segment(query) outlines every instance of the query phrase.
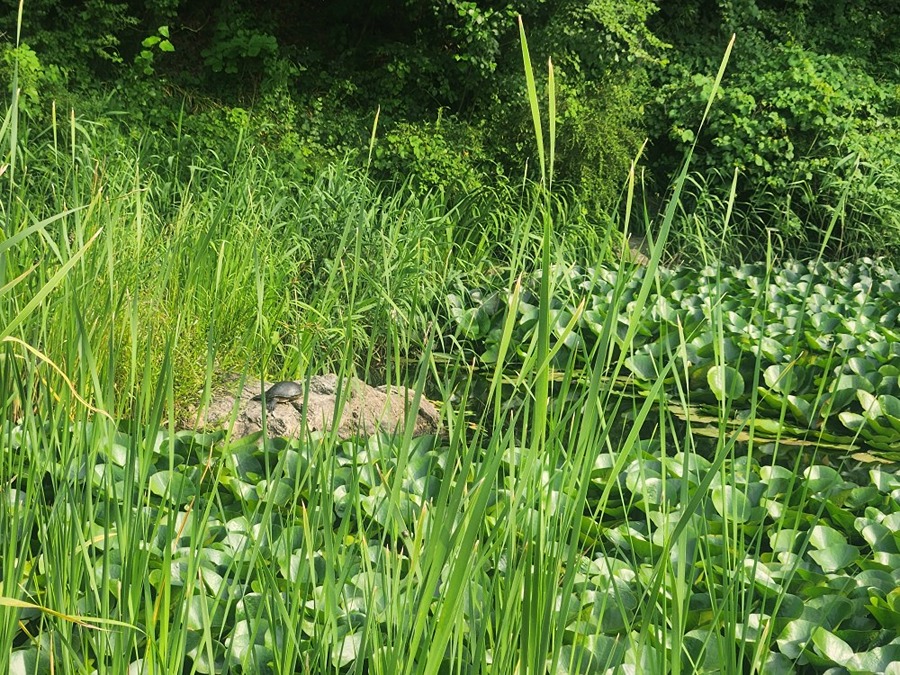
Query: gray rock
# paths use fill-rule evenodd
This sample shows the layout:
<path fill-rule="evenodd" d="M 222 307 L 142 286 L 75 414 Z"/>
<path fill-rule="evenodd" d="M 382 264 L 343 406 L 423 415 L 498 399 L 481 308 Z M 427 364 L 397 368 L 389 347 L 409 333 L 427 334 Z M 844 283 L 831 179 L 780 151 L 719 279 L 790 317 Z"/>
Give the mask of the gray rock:
<path fill-rule="evenodd" d="M 373 387 L 354 377 L 344 379 L 341 393 L 342 407 L 337 411 L 339 380 L 334 374 L 310 377 L 307 394 L 289 404 L 271 404 L 271 411 L 265 411 L 266 403 L 260 399 L 261 386 L 258 380 L 246 380 L 242 390 L 238 391 L 239 378 L 221 391 L 214 393 L 208 406 L 202 411 L 195 410 L 192 417 L 196 422 L 185 425 L 200 430 L 229 427 L 233 417 L 232 436 L 237 438 L 261 431 L 264 412 L 269 437 L 297 437 L 305 432 L 328 431 L 334 429 L 340 439 L 371 435 L 379 431 L 390 433 L 403 433 L 407 411 L 412 403 L 414 392 L 404 387 Z M 416 415 L 413 432 L 416 436 L 438 433 L 440 416 L 434 404 L 422 397 Z M 273 385 L 266 383 L 267 390 Z"/>

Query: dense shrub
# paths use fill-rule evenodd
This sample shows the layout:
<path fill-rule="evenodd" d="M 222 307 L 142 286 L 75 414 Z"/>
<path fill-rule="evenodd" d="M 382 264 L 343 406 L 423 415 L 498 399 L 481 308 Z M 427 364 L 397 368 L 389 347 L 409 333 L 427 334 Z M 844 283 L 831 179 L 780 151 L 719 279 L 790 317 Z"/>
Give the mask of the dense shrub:
<path fill-rule="evenodd" d="M 671 64 L 657 76 L 658 89 L 650 123 L 657 168 L 673 166 L 696 139 L 698 145 L 692 165 L 700 177 L 687 198 L 688 211 L 712 198 L 726 202 L 735 170 L 738 174 L 736 195 L 737 219 L 748 228 L 747 244 L 766 242 L 765 227 L 790 250 L 808 245 L 817 249 L 833 221 L 832 250 L 841 255 L 895 249 L 900 245 L 897 145 L 900 138 L 897 76 L 884 66 L 885 53 L 876 58 L 876 44 L 897 45 L 883 34 L 888 5 L 868 1 L 872 21 L 866 25 L 855 10 L 842 13 L 834 8 L 844 3 L 798 3 L 779 13 L 755 2 L 684 2 L 664 13 L 659 29 L 676 44 Z M 694 139 L 730 29 L 737 32 L 737 41 L 724 83 L 701 138 Z"/>
<path fill-rule="evenodd" d="M 516 15 L 522 13 L 536 64 L 553 57 L 559 97 L 554 184 L 598 222 L 609 222 L 631 163 L 646 139 L 650 141 L 644 157 L 654 179 L 646 196 L 652 210 L 665 200 L 665 188 L 694 138 L 721 55 L 732 32 L 739 36 L 721 93 L 698 143 L 691 190 L 685 196 L 682 242 L 723 234 L 705 215 L 712 204 L 727 204 L 734 171 L 738 171 L 735 222 L 744 239 L 733 251 L 748 250 L 771 235 L 788 247 L 817 246 L 834 220 L 833 245 L 840 254 L 900 247 L 897 154 L 900 119 L 900 39 L 892 27 L 900 21 L 900 5 L 889 0 L 776 2 L 765 0 L 686 0 L 658 4 L 652 0 L 525 0 L 514 7 L 496 0 L 379 0 L 369 3 L 252 3 L 248 0 L 35 0 L 26 4 L 18 50 L 10 32 L 0 35 L 0 80 L 9 85 L 15 59 L 28 113 L 49 115 L 49 102 L 149 130 L 206 153 L 231 154 L 236 131 L 280 156 L 285 171 L 313 175 L 330 162 L 346 157 L 396 185 L 411 177 L 421 188 L 460 192 L 537 176 L 531 116 L 525 100 Z M 0 0 L 7 26 L 15 26 L 18 0 Z M 374 158 L 367 151 L 377 109 L 380 113 Z M 539 86 L 546 88 L 546 69 L 539 68 Z"/>
<path fill-rule="evenodd" d="M 484 186 L 491 176 L 490 163 L 484 148 L 483 139 L 476 126 L 459 122 L 454 119 L 443 119 L 440 115 L 435 122 L 412 123 L 402 122 L 383 132 L 376 142 L 372 164 L 376 176 L 385 181 L 408 175 L 416 186 L 424 189 L 444 192 L 448 196 L 460 196 Z"/>

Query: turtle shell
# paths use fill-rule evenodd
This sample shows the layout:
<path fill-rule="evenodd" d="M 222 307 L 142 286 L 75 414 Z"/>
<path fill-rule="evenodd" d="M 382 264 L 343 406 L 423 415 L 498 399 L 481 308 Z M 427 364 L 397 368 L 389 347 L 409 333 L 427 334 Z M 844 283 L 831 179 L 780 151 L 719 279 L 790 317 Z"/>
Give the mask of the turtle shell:
<path fill-rule="evenodd" d="M 268 412 L 272 412 L 277 403 L 295 401 L 299 399 L 303 396 L 303 386 L 293 381 L 281 381 L 274 384 L 267 390 L 263 396 L 257 395 L 252 398 L 252 400 L 258 400 L 264 398 Z"/>
<path fill-rule="evenodd" d="M 303 386 L 293 381 L 281 381 L 274 384 L 264 393 L 267 400 L 275 399 L 277 401 L 289 401 L 299 399 L 303 394 Z"/>

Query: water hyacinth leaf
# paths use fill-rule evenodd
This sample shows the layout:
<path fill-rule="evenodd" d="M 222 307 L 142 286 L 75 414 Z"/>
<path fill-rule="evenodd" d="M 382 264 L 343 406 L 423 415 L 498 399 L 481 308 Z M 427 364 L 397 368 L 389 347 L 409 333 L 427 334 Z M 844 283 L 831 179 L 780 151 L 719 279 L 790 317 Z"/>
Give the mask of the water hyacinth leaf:
<path fill-rule="evenodd" d="M 624 641 L 604 635 L 593 635 L 587 634 L 578 638 L 576 644 L 564 645 L 560 648 L 558 667 L 557 672 L 561 675 L 577 675 L 598 673 L 610 669 L 615 669 L 622 665 L 626 648 Z"/>
<path fill-rule="evenodd" d="M 833 468 L 821 465 L 813 465 L 805 470 L 803 475 L 807 482 L 808 488 L 814 494 L 826 491 L 842 484 L 843 480 L 839 472 Z"/>
<path fill-rule="evenodd" d="M 663 549 L 655 545 L 648 539 L 647 534 L 636 529 L 627 524 L 623 524 L 614 528 L 610 528 L 607 533 L 611 540 L 618 545 L 626 547 L 630 549 L 639 557 L 646 558 L 656 555 Z"/>
<path fill-rule="evenodd" d="M 193 662 L 193 670 L 204 675 L 225 672 L 225 646 L 217 640 L 211 640 L 212 649 L 209 648 L 209 641 L 202 639 L 199 631 L 188 632 L 185 648 L 185 653 Z M 135 675 L 141 675 L 146 672 L 146 666 L 133 671 Z M 136 664 L 132 663 L 129 667 L 131 669 Z M 133 672 L 129 670 L 129 675 Z"/>
<path fill-rule="evenodd" d="M 899 487 L 900 483 L 897 476 L 881 468 L 877 468 L 869 471 L 869 477 L 872 483 L 880 493 L 886 494 Z"/>
<path fill-rule="evenodd" d="M 830 580 L 828 586 L 816 589 L 822 593 L 807 600 L 804 606 L 804 610 L 810 610 L 809 616 L 813 616 L 813 612 L 817 612 L 821 619 L 821 626 L 837 631 L 846 620 L 853 618 L 860 608 L 860 603 L 852 601 L 836 593 L 846 588 L 847 579 L 834 579 L 834 585 Z"/>
<path fill-rule="evenodd" d="M 256 487 L 257 494 L 260 500 L 266 502 L 270 502 L 277 506 L 282 507 L 287 505 L 294 498 L 294 490 L 293 485 L 284 479 L 269 482 L 265 480 L 259 482 Z"/>
<path fill-rule="evenodd" d="M 159 471 L 149 478 L 149 488 L 152 493 L 168 501 L 174 505 L 184 505 L 191 501 L 198 493 L 197 487 L 188 477 L 175 471 Z"/>
<path fill-rule="evenodd" d="M 882 629 L 890 631 L 896 631 L 900 630 L 900 611 L 897 611 L 888 601 L 877 596 L 870 596 L 870 602 L 866 607 L 879 623 Z"/>
<path fill-rule="evenodd" d="M 832 392 L 847 391 L 852 391 L 855 395 L 858 391 L 862 390 L 870 393 L 874 391 L 874 387 L 870 381 L 865 377 L 855 374 L 843 374 L 836 379 L 832 388 Z"/>
<path fill-rule="evenodd" d="M 760 467 L 759 473 L 761 481 L 767 485 L 766 495 L 770 497 L 784 492 L 796 479 L 795 474 L 790 470 L 785 467 L 777 465 L 769 465 Z"/>
<path fill-rule="evenodd" d="M 486 336 L 491 326 L 490 317 L 478 307 L 463 310 L 451 311 L 463 335 L 470 339 L 476 340 Z"/>
<path fill-rule="evenodd" d="M 744 381 L 739 371 L 730 366 L 724 365 L 719 365 L 711 367 L 707 374 L 707 380 L 711 390 L 719 401 L 729 401 L 741 397 L 744 392 Z"/>
<path fill-rule="evenodd" d="M 252 446 L 242 446 L 239 450 L 235 450 L 228 454 L 227 458 L 236 475 L 242 480 L 251 481 L 255 481 L 260 479 L 264 471 L 264 467 L 258 456 L 258 448 Z"/>
<path fill-rule="evenodd" d="M 720 642 L 717 635 L 708 630 L 700 629 L 695 629 L 686 633 L 684 637 L 684 657 L 683 662 L 688 672 L 698 673 L 721 673 L 721 656 L 719 646 Z"/>
<path fill-rule="evenodd" d="M 269 628 L 269 622 L 263 619 L 256 622 L 246 620 L 238 621 L 229 637 L 225 641 L 229 663 L 234 667 L 251 667 L 255 673 L 265 673 L 274 672 L 270 665 L 274 660 L 274 653 L 266 645 Z"/>
<path fill-rule="evenodd" d="M 747 615 L 747 622 L 744 624 L 737 624 L 735 632 L 738 639 L 742 642 L 750 644 L 754 644 L 760 640 L 764 634 L 771 619 L 771 615 L 758 613 L 751 613 Z"/>
<path fill-rule="evenodd" d="M 805 538 L 800 531 L 790 528 L 784 528 L 771 533 L 769 535 L 770 546 L 774 552 L 798 552 Z"/>
<path fill-rule="evenodd" d="M 876 487 L 871 485 L 863 487 L 857 487 L 851 488 L 844 502 L 843 506 L 849 510 L 855 511 L 866 506 L 876 506 L 880 500 L 880 496 Z"/>
<path fill-rule="evenodd" d="M 834 334 L 819 334 L 805 333 L 804 335 L 806 342 L 810 349 L 816 352 L 829 352 L 834 344 L 835 340 Z"/>
<path fill-rule="evenodd" d="M 32 675 L 38 673 L 53 673 L 50 655 L 46 649 L 40 650 L 33 647 L 23 649 L 13 650 L 9 656 L 9 675 Z"/>
<path fill-rule="evenodd" d="M 857 391 L 857 397 L 862 408 L 866 424 L 869 428 L 867 437 L 880 436 L 885 437 L 888 443 L 894 434 L 894 430 L 888 419 L 883 413 L 880 402 L 880 398 L 864 390 Z"/>
<path fill-rule="evenodd" d="M 863 377 L 864 377 L 878 369 L 879 364 L 876 359 L 860 357 L 853 357 L 847 360 L 847 367 L 854 373 Z"/>
<path fill-rule="evenodd" d="M 761 417 L 752 420 L 752 424 L 755 430 L 771 437 L 777 437 L 781 436 L 789 430 L 777 420 Z"/>
<path fill-rule="evenodd" d="M 773 363 L 778 363 L 783 360 L 785 353 L 782 343 L 772 337 L 764 336 L 759 344 L 759 350 L 763 357 Z"/>
<path fill-rule="evenodd" d="M 813 405 L 809 402 L 798 396 L 792 395 L 787 395 L 785 399 L 788 408 L 796 420 L 801 423 L 807 425 L 811 423 L 813 416 Z"/>
<path fill-rule="evenodd" d="M 226 602 L 218 602 L 215 598 L 200 594 L 194 594 L 188 601 L 188 608 L 186 622 L 188 629 L 194 631 L 199 631 L 207 627 L 218 629 L 224 625 L 226 617 Z"/>
<path fill-rule="evenodd" d="M 707 459 L 697 454 L 680 452 L 675 455 L 671 460 L 668 468 L 678 478 L 687 478 L 692 484 L 697 485 L 701 482 L 706 473 L 712 464 Z"/>
<path fill-rule="evenodd" d="M 877 399 L 883 414 L 890 424 L 896 431 L 900 432 L 900 398 L 889 394 L 881 394 Z"/>
<path fill-rule="evenodd" d="M 789 394 L 795 391 L 798 380 L 795 367 L 790 364 L 773 364 L 765 369 L 764 374 L 764 380 L 767 386 L 773 390 L 785 394 Z"/>
<path fill-rule="evenodd" d="M 809 555 L 822 569 L 826 573 L 833 573 L 843 569 L 849 565 L 857 561 L 859 557 L 859 550 L 854 546 L 847 544 L 835 544 L 818 550 L 810 551 Z"/>
<path fill-rule="evenodd" d="M 838 545 L 842 545 L 848 543 L 843 534 L 833 528 L 826 525 L 816 525 L 811 530 L 809 536 L 809 542 L 811 546 L 818 549 L 822 549 Z"/>
<path fill-rule="evenodd" d="M 863 415 L 868 419 L 876 419 L 882 416 L 881 406 L 876 397 L 868 391 L 861 389 L 857 391 L 857 398 L 863 411 Z"/>
<path fill-rule="evenodd" d="M 644 354 L 635 354 L 627 359 L 625 364 L 639 379 L 647 381 L 655 381 L 658 376 L 658 371 L 656 362 L 651 356 Z"/>
<path fill-rule="evenodd" d="M 846 666 L 854 673 L 884 673 L 892 675 L 897 675 L 900 664 L 900 646 L 895 639 L 893 642 L 882 647 L 875 647 L 865 652 L 856 655 Z"/>
<path fill-rule="evenodd" d="M 361 653 L 364 634 L 361 632 L 355 632 L 343 636 L 336 641 L 331 650 L 331 659 L 333 664 L 339 668 L 343 668 L 349 665 L 355 661 Z"/>
<path fill-rule="evenodd" d="M 540 314 L 540 310 L 538 306 L 529 304 L 522 302 L 519 306 L 519 311 L 520 315 L 518 322 L 519 326 L 526 331 L 526 334 L 536 327 Z"/>
<path fill-rule="evenodd" d="M 766 657 L 763 665 L 760 671 L 770 675 L 795 675 L 794 661 L 783 654 L 775 652 L 770 652 Z"/>
<path fill-rule="evenodd" d="M 764 563 L 755 559 L 747 558 L 743 560 L 743 569 L 748 579 L 755 583 L 762 592 L 768 591 L 778 595 L 783 594 L 784 589 L 780 583 L 775 579 L 770 568 Z"/>
<path fill-rule="evenodd" d="M 816 623 L 802 619 L 795 619 L 786 624 L 776 640 L 777 645 L 782 654 L 791 659 L 798 659 L 803 653 L 811 639 L 813 632 L 820 627 Z"/>
<path fill-rule="evenodd" d="M 838 414 L 839 419 L 846 428 L 853 432 L 861 434 L 867 423 L 866 418 L 856 413 L 849 411 L 844 411 Z"/>
<path fill-rule="evenodd" d="M 860 344 L 860 340 L 855 336 L 843 333 L 837 337 L 837 349 L 843 352 L 850 352 L 856 349 Z"/>
<path fill-rule="evenodd" d="M 717 486 L 712 489 L 712 501 L 715 508 L 719 515 L 728 520 L 732 520 L 741 523 L 745 523 L 750 519 L 752 510 L 752 505 L 742 490 L 728 485 Z"/>
<path fill-rule="evenodd" d="M 832 633 L 819 626 L 812 634 L 812 641 L 817 653 L 835 665 L 844 665 L 848 664 L 855 654 L 852 648 L 844 641 Z"/>

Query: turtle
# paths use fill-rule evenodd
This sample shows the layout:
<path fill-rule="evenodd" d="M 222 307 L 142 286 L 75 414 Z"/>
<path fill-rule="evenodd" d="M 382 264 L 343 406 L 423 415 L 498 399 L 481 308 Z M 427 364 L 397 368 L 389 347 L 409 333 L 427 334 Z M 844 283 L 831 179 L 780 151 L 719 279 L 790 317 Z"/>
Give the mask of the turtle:
<path fill-rule="evenodd" d="M 272 413 L 277 403 L 290 402 L 297 408 L 296 401 L 302 398 L 304 391 L 303 387 L 299 383 L 292 381 L 279 381 L 274 384 L 263 394 L 254 396 L 251 400 L 265 400 L 267 412 Z"/>

